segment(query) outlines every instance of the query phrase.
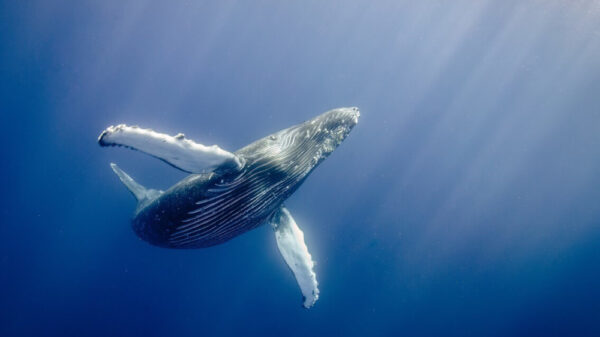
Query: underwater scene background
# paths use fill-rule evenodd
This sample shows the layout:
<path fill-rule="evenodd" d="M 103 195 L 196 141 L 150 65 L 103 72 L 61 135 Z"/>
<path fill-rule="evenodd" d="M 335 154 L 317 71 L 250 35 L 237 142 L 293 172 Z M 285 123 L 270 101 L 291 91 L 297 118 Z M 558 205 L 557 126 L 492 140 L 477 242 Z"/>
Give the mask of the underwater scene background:
<path fill-rule="evenodd" d="M 5 1 L 0 3 L 0 187 L 0 336 L 600 336 L 600 2 L 595 0 L 319 1 L 63 1 Z M 359 106 L 362 118 L 351 134 L 286 203 L 303 232 L 314 261 L 321 295 L 314 308 L 304 310 L 295 279 L 280 256 L 270 227 L 263 226 L 215 247 L 193 250 L 173 250 L 154 247 L 137 238 L 129 226 L 136 202 L 108 167 L 113 161 L 146 187 L 165 189 L 187 175 L 153 158 L 123 149 L 98 147 L 97 135 L 110 124 L 138 125 L 174 135 L 181 132 L 198 142 L 234 151 L 259 138 L 340 106 Z"/>

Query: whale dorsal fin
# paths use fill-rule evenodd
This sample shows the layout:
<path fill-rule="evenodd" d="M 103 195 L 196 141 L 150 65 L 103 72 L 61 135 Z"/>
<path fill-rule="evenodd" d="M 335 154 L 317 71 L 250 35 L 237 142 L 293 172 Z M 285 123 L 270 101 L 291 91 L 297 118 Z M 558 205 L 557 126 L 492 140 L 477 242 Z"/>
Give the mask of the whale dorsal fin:
<path fill-rule="evenodd" d="M 137 200 L 138 204 L 137 209 L 139 210 L 162 194 L 163 191 L 145 188 L 145 187 L 138 183 L 126 173 L 118 167 L 115 163 L 110 163 L 111 167 L 115 173 L 121 181 L 129 190 L 134 196 Z"/>
<path fill-rule="evenodd" d="M 181 133 L 175 136 L 159 133 L 149 129 L 145 129 L 135 126 L 129 126 L 122 124 L 115 126 L 110 126 L 99 136 L 98 141 L 101 146 L 125 146 L 146 153 L 164 161 L 169 164 L 183 171 L 191 173 L 201 173 L 209 171 L 219 167 L 226 167 L 236 169 L 240 169 L 243 165 L 242 160 L 232 153 L 224 150 L 216 145 L 206 146 L 185 138 Z"/>

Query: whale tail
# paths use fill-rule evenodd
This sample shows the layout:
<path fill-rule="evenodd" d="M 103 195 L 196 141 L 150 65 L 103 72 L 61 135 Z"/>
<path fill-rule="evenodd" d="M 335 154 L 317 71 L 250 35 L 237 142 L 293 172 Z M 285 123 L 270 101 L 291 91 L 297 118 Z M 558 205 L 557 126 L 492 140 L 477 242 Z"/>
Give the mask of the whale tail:
<path fill-rule="evenodd" d="M 141 208 L 155 199 L 161 195 L 163 191 L 151 189 L 148 189 L 138 183 L 126 173 L 118 167 L 115 163 L 111 163 L 110 165 L 112 169 L 119 178 L 124 185 L 126 186 L 136 199 L 138 203 L 137 209 Z"/>

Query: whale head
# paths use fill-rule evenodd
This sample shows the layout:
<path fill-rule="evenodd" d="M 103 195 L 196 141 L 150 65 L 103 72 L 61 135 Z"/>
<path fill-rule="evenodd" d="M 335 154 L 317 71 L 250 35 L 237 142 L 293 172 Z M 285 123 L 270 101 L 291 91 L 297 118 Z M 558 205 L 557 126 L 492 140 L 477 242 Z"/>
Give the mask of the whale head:
<path fill-rule="evenodd" d="M 360 111 L 355 107 L 333 109 L 303 123 L 287 128 L 263 138 L 239 150 L 235 153 L 248 160 L 252 166 L 265 165 L 269 167 L 270 184 L 274 185 L 278 182 L 281 182 L 280 186 L 284 186 L 286 192 L 279 196 L 284 198 L 295 190 L 313 170 L 339 146 L 358 122 Z"/>
<path fill-rule="evenodd" d="M 328 111 L 304 123 L 280 132 L 283 138 L 289 137 L 288 133 L 291 134 L 295 141 L 289 144 L 285 142 L 282 144 L 287 147 L 281 150 L 287 154 L 287 159 L 312 162 L 314 165 L 311 169 L 332 153 L 348 135 L 357 123 L 360 116 L 359 108 L 353 107 L 347 108 L 339 108 Z"/>

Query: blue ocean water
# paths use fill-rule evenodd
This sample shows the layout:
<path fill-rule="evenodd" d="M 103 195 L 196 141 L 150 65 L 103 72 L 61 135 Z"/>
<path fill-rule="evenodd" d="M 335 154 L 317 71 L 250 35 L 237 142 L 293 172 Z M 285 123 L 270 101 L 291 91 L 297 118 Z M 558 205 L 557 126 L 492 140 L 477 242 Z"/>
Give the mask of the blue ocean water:
<path fill-rule="evenodd" d="M 595 0 L 371 1 L 8 1 L 0 3 L 0 95 L 1 155 L 0 336 L 592 336 L 600 336 L 600 2 Z M 302 309 L 300 290 L 278 252 L 271 228 L 264 226 L 216 247 L 196 250 L 171 250 L 153 247 L 137 238 L 129 226 L 136 202 L 109 169 L 114 161 L 145 186 L 165 189 L 186 175 L 144 154 L 97 146 L 97 135 L 111 123 L 137 124 L 172 134 L 180 132 L 201 143 L 234 150 L 264 136 L 338 106 L 359 106 L 362 119 L 347 139 L 286 203 L 304 232 L 316 265 L 321 297 L 311 310 Z"/>

